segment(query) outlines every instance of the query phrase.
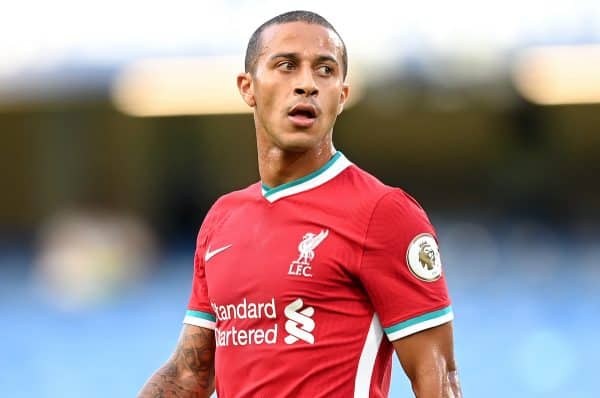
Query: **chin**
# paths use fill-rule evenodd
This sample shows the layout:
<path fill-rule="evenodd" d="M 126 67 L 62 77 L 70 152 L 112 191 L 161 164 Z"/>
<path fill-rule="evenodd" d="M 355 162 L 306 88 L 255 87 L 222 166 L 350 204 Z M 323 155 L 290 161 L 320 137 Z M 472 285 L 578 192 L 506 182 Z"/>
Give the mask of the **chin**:
<path fill-rule="evenodd" d="M 278 147 L 284 151 L 295 152 L 305 152 L 317 146 L 321 140 L 315 134 L 308 131 L 292 131 L 274 137 Z"/>

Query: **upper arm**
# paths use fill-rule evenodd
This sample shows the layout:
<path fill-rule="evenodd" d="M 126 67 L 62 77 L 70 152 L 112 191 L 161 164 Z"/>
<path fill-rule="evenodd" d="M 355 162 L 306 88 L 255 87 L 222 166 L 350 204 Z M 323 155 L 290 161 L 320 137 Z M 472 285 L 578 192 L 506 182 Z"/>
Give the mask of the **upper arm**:
<path fill-rule="evenodd" d="M 389 340 L 393 341 L 410 335 L 452 321 L 453 315 L 437 243 L 435 231 L 422 208 L 407 195 L 396 189 L 383 197 L 374 208 L 366 234 L 362 259 L 359 272 L 360 279 Z"/>
<path fill-rule="evenodd" d="M 168 397 L 192 398 L 209 397 L 214 390 L 214 380 L 215 376 L 214 361 L 216 345 L 214 331 L 216 319 L 210 305 L 203 258 L 206 248 L 207 230 L 211 229 L 208 215 L 198 235 L 194 260 L 194 268 L 191 294 L 182 330 L 175 350 L 169 359 L 158 371 L 154 373 L 144 386 L 137 397 L 142 398 L 170 396 Z"/>
<path fill-rule="evenodd" d="M 455 375 L 452 329 L 453 312 L 451 307 L 435 231 L 422 208 L 409 196 L 398 190 L 389 193 L 381 199 L 374 209 L 366 235 L 360 271 L 360 279 L 379 318 L 387 337 L 393 344 L 403 368 L 410 379 L 418 397 L 460 397 L 460 390 L 457 383 L 449 383 Z"/>
<path fill-rule="evenodd" d="M 209 212 L 201 228 L 197 238 L 196 247 L 194 258 L 194 268 L 192 282 L 192 286 L 186 314 L 184 318 L 184 323 L 214 330 L 216 325 L 216 318 L 210 303 L 209 292 L 205 268 L 205 262 L 204 258 L 207 248 L 208 234 L 212 227 L 212 213 Z"/>
<path fill-rule="evenodd" d="M 451 322 L 396 340 L 392 342 L 402 367 L 410 380 L 414 391 L 417 397 L 433 397 L 458 398 L 462 396 L 453 349 L 453 335 L 452 324 Z"/>
<path fill-rule="evenodd" d="M 208 236 L 207 232 L 212 225 L 210 212 L 205 219 L 197 238 L 194 259 L 194 268 L 191 292 L 182 330 L 176 349 L 171 359 L 175 362 L 180 370 L 196 377 L 201 385 L 206 388 L 212 388 L 214 377 L 215 336 L 214 332 L 216 320 L 210 304 L 205 271 L 204 257 Z"/>
<path fill-rule="evenodd" d="M 183 375 L 194 377 L 200 386 L 204 388 L 212 388 L 214 380 L 214 365 L 215 343 L 214 331 L 206 328 L 188 324 L 184 324 L 176 349 L 171 358 L 171 362 L 176 366 L 178 372 Z"/>

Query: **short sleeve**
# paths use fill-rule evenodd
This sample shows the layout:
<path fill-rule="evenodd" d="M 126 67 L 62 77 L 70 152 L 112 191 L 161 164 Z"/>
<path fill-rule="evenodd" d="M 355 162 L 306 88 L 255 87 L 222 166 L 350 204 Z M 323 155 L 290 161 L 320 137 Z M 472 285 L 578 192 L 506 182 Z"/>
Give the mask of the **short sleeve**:
<path fill-rule="evenodd" d="M 373 211 L 366 234 L 359 274 L 360 279 L 390 341 L 451 321 L 453 314 L 444 275 L 435 231 L 424 211 L 415 200 L 398 188 L 380 199 Z"/>
<path fill-rule="evenodd" d="M 206 236 L 210 220 L 210 216 L 207 216 L 199 232 L 196 244 L 196 248 L 194 258 L 194 271 L 192 285 L 192 289 L 186 314 L 184 318 L 183 323 L 199 326 L 211 329 L 215 329 L 216 319 L 213 311 L 210 305 L 203 258 L 206 247 Z"/>

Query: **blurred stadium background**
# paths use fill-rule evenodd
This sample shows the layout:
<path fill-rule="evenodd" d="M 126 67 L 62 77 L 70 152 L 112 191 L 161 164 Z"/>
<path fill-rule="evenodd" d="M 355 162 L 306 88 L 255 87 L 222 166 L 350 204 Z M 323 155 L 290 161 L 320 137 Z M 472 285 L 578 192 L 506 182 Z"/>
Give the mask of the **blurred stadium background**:
<path fill-rule="evenodd" d="M 5 397 L 132 397 L 148 377 L 169 355 L 177 339 L 190 287 L 195 236 L 206 210 L 218 196 L 258 180 L 252 121 L 236 92 L 233 76 L 242 69 L 244 48 L 253 29 L 276 13 L 299 8 L 317 11 L 334 23 L 348 45 L 354 101 L 335 126 L 335 143 L 349 158 L 387 183 L 400 186 L 418 198 L 438 228 L 443 258 L 456 312 L 455 339 L 465 397 L 597 397 L 598 330 L 600 326 L 600 187 L 598 176 L 600 149 L 600 3 L 596 1 L 387 2 L 374 0 L 365 5 L 340 1 L 254 2 L 239 0 L 206 3 L 177 0 L 157 4 L 139 1 L 78 2 L 62 0 L 44 3 L 24 0 L 3 5 L 0 29 L 0 178 L 4 185 L 0 197 L 0 386 Z M 401 370 L 395 366 L 391 397 L 412 396 Z"/>

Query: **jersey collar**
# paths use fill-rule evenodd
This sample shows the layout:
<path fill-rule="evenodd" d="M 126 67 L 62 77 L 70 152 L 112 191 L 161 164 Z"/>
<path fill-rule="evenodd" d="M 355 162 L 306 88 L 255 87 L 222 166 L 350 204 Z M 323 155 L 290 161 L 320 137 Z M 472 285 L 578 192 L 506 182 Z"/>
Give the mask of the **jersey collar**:
<path fill-rule="evenodd" d="M 340 151 L 337 151 L 328 162 L 319 169 L 305 176 L 293 181 L 271 188 L 262 183 L 262 194 L 268 201 L 272 203 L 279 199 L 309 190 L 317 187 L 331 180 L 352 164 Z"/>

